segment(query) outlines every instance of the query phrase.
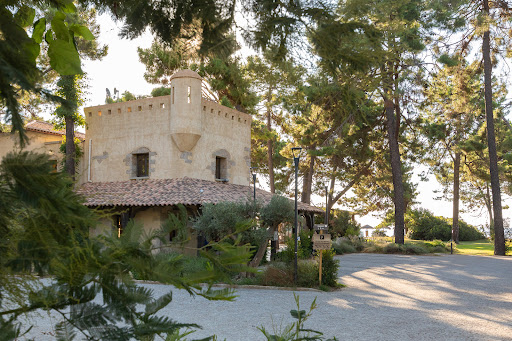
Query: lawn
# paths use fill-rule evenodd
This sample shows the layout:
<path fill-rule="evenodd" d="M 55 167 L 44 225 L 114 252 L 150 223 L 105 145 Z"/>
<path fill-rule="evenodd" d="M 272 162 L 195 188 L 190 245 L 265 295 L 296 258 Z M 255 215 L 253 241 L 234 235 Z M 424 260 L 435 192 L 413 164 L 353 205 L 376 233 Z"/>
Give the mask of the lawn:
<path fill-rule="evenodd" d="M 458 254 L 477 255 L 494 255 L 494 245 L 493 241 L 487 240 L 478 240 L 476 241 L 470 241 L 460 242 L 458 245 L 454 244 L 454 252 Z"/>

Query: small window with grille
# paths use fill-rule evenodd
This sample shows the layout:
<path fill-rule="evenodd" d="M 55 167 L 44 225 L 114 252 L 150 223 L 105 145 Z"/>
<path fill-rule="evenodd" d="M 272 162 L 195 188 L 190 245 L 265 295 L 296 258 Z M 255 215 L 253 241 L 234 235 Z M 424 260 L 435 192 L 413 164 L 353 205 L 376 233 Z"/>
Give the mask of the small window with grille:
<path fill-rule="evenodd" d="M 144 153 L 142 154 L 136 154 L 136 176 L 139 177 L 148 177 L 149 175 L 149 153 Z"/>

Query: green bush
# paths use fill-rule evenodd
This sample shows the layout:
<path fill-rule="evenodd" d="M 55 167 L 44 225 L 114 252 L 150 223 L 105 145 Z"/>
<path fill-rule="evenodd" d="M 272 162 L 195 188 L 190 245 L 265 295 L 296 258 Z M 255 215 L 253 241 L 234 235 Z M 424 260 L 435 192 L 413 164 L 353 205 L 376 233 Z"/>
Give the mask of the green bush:
<path fill-rule="evenodd" d="M 364 249 L 364 252 L 369 253 L 385 253 L 384 250 L 384 245 L 377 243 L 373 243 Z"/>
<path fill-rule="evenodd" d="M 420 245 L 407 243 L 403 244 L 390 243 L 383 247 L 383 252 L 389 254 L 422 254 L 429 253 L 429 250 L 427 248 Z"/>
<path fill-rule="evenodd" d="M 445 240 L 450 240 L 451 236 L 451 227 L 443 218 L 434 216 L 430 211 L 423 209 L 409 211 L 406 218 L 406 225 L 408 229 L 408 237 L 412 239 L 421 240 L 431 240 L 438 239 Z"/>
<path fill-rule="evenodd" d="M 362 238 L 358 236 L 349 236 L 348 239 L 347 239 L 356 250 L 356 251 L 360 252 L 364 250 L 367 245 L 367 242 Z"/>
<path fill-rule="evenodd" d="M 294 285 L 294 280 L 293 276 L 294 272 L 294 266 L 293 262 L 273 262 L 264 269 L 260 277 L 260 285 L 289 287 Z M 319 263 L 317 259 L 299 260 L 297 264 L 297 286 L 302 287 L 315 288 L 319 287 Z M 322 284 L 326 286 L 333 287 L 337 287 L 337 282 L 339 265 L 338 260 L 334 260 L 334 251 L 324 251 L 322 261 Z"/>
<path fill-rule="evenodd" d="M 297 287 L 306 287 L 311 288 L 319 286 L 319 263 L 315 260 L 302 260 L 298 262 L 297 281 Z"/>
<path fill-rule="evenodd" d="M 435 240 L 431 242 L 423 242 L 421 245 L 427 248 L 430 253 L 439 253 L 446 252 L 449 250 L 448 249 L 444 242 L 440 240 Z"/>
<path fill-rule="evenodd" d="M 335 210 L 333 218 L 331 218 L 329 226 L 329 232 L 333 238 L 338 237 L 359 236 L 360 232 L 360 225 L 352 221 L 351 215 L 348 211 L 340 210 Z"/>
<path fill-rule="evenodd" d="M 461 220 L 459 222 L 459 240 L 462 241 L 473 241 L 478 240 L 485 239 L 485 235 L 474 226 L 470 225 L 465 222 Z"/>
<path fill-rule="evenodd" d="M 348 253 L 354 253 L 358 251 L 356 249 L 347 239 L 337 238 L 333 241 L 332 245 L 332 249 L 337 253 L 335 254 L 342 255 Z"/>
<path fill-rule="evenodd" d="M 380 228 L 378 227 L 372 231 L 372 237 L 387 237 L 386 232 L 384 228 Z"/>
<path fill-rule="evenodd" d="M 420 245 L 406 243 L 400 247 L 402 247 L 402 253 L 407 254 L 423 254 L 430 253 L 428 249 L 427 248 Z"/>
<path fill-rule="evenodd" d="M 406 225 L 408 229 L 408 237 L 412 239 L 421 240 L 432 240 L 439 239 L 445 241 L 451 240 L 452 219 L 435 216 L 429 211 L 424 209 L 410 210 L 406 215 Z M 477 228 L 459 219 L 459 241 L 468 241 L 484 239 L 485 237 Z"/>
<path fill-rule="evenodd" d="M 322 284 L 331 287 L 337 287 L 337 282 L 339 266 L 339 261 L 336 259 L 334 259 L 335 252 L 331 250 L 324 250 L 322 257 Z"/>
<path fill-rule="evenodd" d="M 302 231 L 299 233 L 300 239 L 298 242 L 297 255 L 298 259 L 308 259 L 311 257 L 313 249 L 312 240 L 312 236 L 315 231 Z M 291 238 L 286 238 L 285 240 L 286 248 L 282 251 L 276 254 L 276 260 L 285 262 L 289 263 L 294 261 L 295 257 L 294 251 L 295 249 L 295 243 L 293 237 Z"/>
<path fill-rule="evenodd" d="M 270 265 L 266 267 L 263 271 L 261 275 L 261 284 L 269 286 L 282 286 L 284 287 L 293 286 L 293 269 L 289 267 L 289 264 L 275 262 Z"/>
<path fill-rule="evenodd" d="M 300 239 L 299 242 L 298 254 L 299 258 L 303 259 L 307 259 L 310 258 L 313 252 L 313 248 L 312 237 L 315 232 L 312 230 L 302 230 L 299 234 Z"/>

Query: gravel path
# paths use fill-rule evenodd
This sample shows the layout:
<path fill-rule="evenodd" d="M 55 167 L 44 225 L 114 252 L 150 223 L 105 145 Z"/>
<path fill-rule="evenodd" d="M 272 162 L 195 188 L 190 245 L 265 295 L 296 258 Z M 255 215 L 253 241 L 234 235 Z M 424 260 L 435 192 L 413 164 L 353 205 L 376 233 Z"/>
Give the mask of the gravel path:
<path fill-rule="evenodd" d="M 416 256 L 365 254 L 352 254 L 339 257 L 341 282 L 348 287 L 332 293 L 305 291 L 296 292 L 300 297 L 301 309 L 307 309 L 316 296 L 318 307 L 305 326 L 322 331 L 328 337 L 334 336 L 342 340 L 512 340 L 512 258 L 452 255 L 432 256 Z M 285 325 L 293 321 L 288 312 L 295 307 L 293 291 L 256 289 L 237 289 L 239 297 L 233 302 L 208 301 L 202 298 L 193 298 L 183 291 L 174 289 L 173 301 L 162 313 L 180 322 L 194 322 L 204 327 L 189 336 L 196 338 L 216 334 L 219 340 L 264 340 L 263 336 L 257 327 L 263 325 L 272 331 L 272 325 Z M 51 340 L 51 330 L 46 321 L 39 321 L 33 332 L 37 333 L 37 340 Z M 147 284 L 159 295 L 169 290 L 168 286 Z"/>

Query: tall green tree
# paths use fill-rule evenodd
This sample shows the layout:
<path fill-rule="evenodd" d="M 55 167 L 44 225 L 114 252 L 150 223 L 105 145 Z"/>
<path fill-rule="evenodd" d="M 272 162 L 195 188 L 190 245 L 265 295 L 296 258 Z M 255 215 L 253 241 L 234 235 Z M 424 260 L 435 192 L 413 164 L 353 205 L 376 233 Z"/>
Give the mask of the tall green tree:
<path fill-rule="evenodd" d="M 450 11 L 445 11 L 446 21 L 455 31 L 463 36 L 456 48 L 463 54 L 469 53 L 472 46 L 477 43 L 481 43 L 480 48 L 484 75 L 484 97 L 487 131 L 487 142 L 489 150 L 489 168 L 493 202 L 494 224 L 496 234 L 494 251 L 496 255 L 505 255 L 505 245 L 503 224 L 501 195 L 498 162 L 498 155 L 496 144 L 493 99 L 493 68 L 497 65 L 498 57 L 503 56 L 503 51 L 509 51 L 511 44 L 509 33 L 510 27 L 510 19 L 512 12 L 507 2 L 503 1 L 491 2 L 487 0 L 462 0 L 451 3 Z M 449 46 L 444 50 L 449 50 Z"/>
<path fill-rule="evenodd" d="M 463 154 L 463 146 L 470 136 L 476 134 L 483 123 L 483 114 L 480 90 L 482 86 L 481 79 L 481 67 L 475 62 L 470 65 L 462 59 L 455 65 L 447 65 L 434 75 L 425 90 L 425 100 L 422 105 L 426 113 L 425 133 L 428 140 L 427 160 L 436 175 L 443 185 L 452 182 L 453 221 L 452 238 L 457 244 L 459 241 L 459 215 L 461 158 Z M 445 181 L 450 178 L 454 181 Z"/>
<path fill-rule="evenodd" d="M 402 104 L 404 85 L 408 83 L 408 79 L 417 68 L 418 62 L 417 56 L 425 47 L 423 40 L 422 26 L 424 17 L 425 3 L 413 0 L 397 1 L 347 1 L 339 4 L 336 17 L 334 14 L 328 21 L 324 19 L 319 23 L 314 41 L 315 51 L 322 59 L 321 64 L 328 70 L 336 71 L 349 68 L 355 71 L 362 71 L 368 76 L 365 90 L 381 98 L 387 133 L 387 138 L 392 177 L 395 217 L 395 243 L 404 243 L 404 224 L 405 202 L 401 155 L 399 144 L 401 133 L 403 110 Z"/>
<path fill-rule="evenodd" d="M 149 83 L 167 85 L 171 76 L 177 71 L 187 68 L 198 72 L 203 78 L 206 83 L 203 89 L 203 96 L 212 100 L 238 109 L 244 112 L 252 112 L 256 100 L 255 96 L 250 90 L 250 84 L 246 78 L 240 58 L 235 55 L 239 47 L 235 39 L 234 32 L 228 20 L 221 24 L 220 11 L 209 13 L 207 20 L 211 23 L 207 26 L 222 25 L 222 31 L 215 37 L 216 41 L 211 40 L 207 49 L 202 45 L 206 39 L 207 30 L 201 20 L 194 20 L 190 22 L 184 21 L 181 27 L 181 31 L 174 36 L 173 40 L 156 38 L 148 49 L 138 48 L 139 59 L 146 67 L 145 78 Z"/>
<path fill-rule="evenodd" d="M 71 177 L 74 181 L 76 170 L 76 157 L 75 135 L 75 123 L 78 123 L 78 125 L 85 126 L 85 121 L 82 115 L 79 113 L 78 108 L 84 103 L 83 92 L 83 75 L 75 75 L 61 76 L 57 83 L 58 89 L 57 94 L 66 100 L 69 104 L 59 106 L 55 112 L 57 118 L 65 127 L 66 132 L 65 151 L 65 170 Z"/>
<path fill-rule="evenodd" d="M 502 213 L 501 191 L 500 189 L 498 163 L 496 144 L 493 108 L 492 70 L 491 53 L 490 20 L 499 20 L 503 22 L 510 20 L 512 13 L 506 2 L 500 2 L 496 3 L 492 15 L 488 0 L 482 0 L 482 18 L 485 23 L 483 26 L 482 47 L 482 53 L 484 68 L 484 88 L 485 108 L 487 128 L 487 139 L 489 154 L 489 166 L 491 178 L 491 184 L 493 203 L 495 243 L 494 255 L 505 255 L 506 250 L 505 246 L 504 229 Z"/>
<path fill-rule="evenodd" d="M 279 152 L 279 148 L 284 146 L 280 141 L 279 134 L 276 132 L 275 127 L 283 124 L 282 103 L 284 97 L 295 89 L 296 85 L 301 82 L 302 69 L 294 65 L 292 61 L 288 61 L 276 62 L 272 61 L 271 51 L 268 51 L 261 56 L 252 56 L 248 58 L 246 67 L 248 78 L 253 90 L 259 97 L 259 104 L 257 107 L 258 117 L 264 125 L 264 130 L 258 135 L 265 146 L 266 158 L 263 169 L 268 171 L 270 192 L 275 194 L 276 190 L 276 183 L 275 174 L 277 169 L 282 170 L 285 165 L 284 159 Z"/>

